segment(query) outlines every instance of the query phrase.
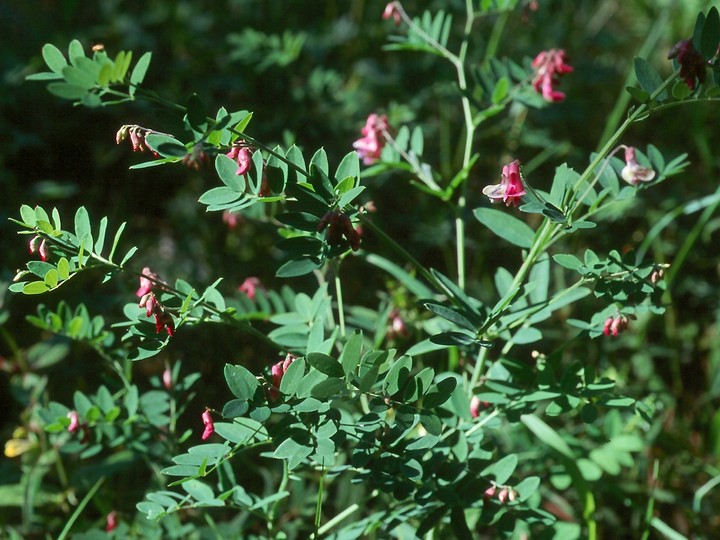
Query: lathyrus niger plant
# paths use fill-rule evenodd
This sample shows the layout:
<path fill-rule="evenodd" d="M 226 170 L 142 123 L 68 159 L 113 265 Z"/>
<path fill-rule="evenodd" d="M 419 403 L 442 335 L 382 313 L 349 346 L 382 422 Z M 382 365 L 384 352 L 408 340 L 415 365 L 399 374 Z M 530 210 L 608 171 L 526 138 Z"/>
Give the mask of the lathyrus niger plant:
<path fill-rule="evenodd" d="M 425 136 L 433 118 L 407 126 L 378 101 L 344 158 L 333 164 L 324 149 L 266 143 L 253 136 L 253 112 L 204 102 L 195 94 L 179 105 L 143 84 L 153 56 L 72 41 L 65 50 L 47 43 L 41 53 L 49 70 L 27 77 L 47 83 L 50 94 L 92 110 L 150 104 L 163 125 L 119 125 L 115 141 L 126 151 L 144 152 L 133 169 L 152 184 L 154 167 L 190 167 L 215 178 L 211 188 L 197 194 L 198 204 L 236 228 L 257 220 L 275 228 L 278 240 L 254 256 L 274 267 L 275 288 L 250 275 L 239 287 L 217 275 L 200 284 L 152 268 L 153 254 L 135 248 L 123 224 L 90 215 L 83 205 L 66 217 L 54 208 L 23 205 L 12 220 L 31 255 L 8 289 L 18 294 L 60 296 L 69 280 L 117 281 L 125 309 L 92 314 L 85 304 L 41 304 L 29 323 L 90 348 L 102 377 L 95 388 L 76 388 L 71 403 L 35 399 L 23 425 L 5 445 L 5 455 L 23 463 L 19 483 L 1 485 L 4 495 L 23 498 L 22 525 L 5 527 L 6 537 L 143 538 L 553 538 L 684 537 L 653 512 L 656 501 L 669 496 L 656 485 L 658 461 L 646 453 L 658 402 L 652 394 L 624 395 L 617 371 L 589 351 L 592 339 L 617 344 L 665 312 L 676 267 L 672 261 L 652 259 L 652 241 L 679 213 L 653 225 L 645 238 L 627 237 L 617 213 L 687 167 L 686 155 L 672 155 L 633 134 L 639 121 L 650 125 L 661 111 L 708 106 L 718 97 L 720 22 L 717 8 L 699 14 L 693 32 L 668 51 L 664 66 L 637 57 L 627 91 L 631 104 L 580 168 L 557 162 L 551 179 L 533 170 L 533 147 L 522 147 L 511 129 L 503 153 L 488 156 L 478 137 L 503 117 L 515 118 L 518 131 L 527 112 L 574 99 L 562 87 L 577 74 L 561 43 L 523 58 L 505 58 L 497 46 L 504 22 L 539 8 L 536 2 L 470 0 L 449 10 L 411 14 L 396 0 L 382 11 L 390 42 L 387 54 L 423 54 L 446 67 L 448 107 L 461 111 L 453 131 L 456 147 L 449 162 L 437 162 L 436 139 Z M 422 262 L 403 235 L 384 231 L 383 215 L 402 220 L 403 204 L 373 204 L 377 182 L 390 175 L 413 200 L 425 199 L 452 232 L 454 258 Z M 183 334 L 206 344 L 221 332 L 238 345 L 208 360 L 224 366 L 224 382 L 198 404 L 196 358 L 179 359 Z M 479 18 L 498 17 L 494 33 L 477 52 L 469 39 Z M 483 230 L 495 266 L 471 266 L 468 256 Z M 698 519 L 714 519 L 702 499 L 717 482 L 698 490 L 692 507 Z M 720 194 L 699 193 L 690 212 L 718 207 Z M 374 305 L 355 305 L 352 292 L 373 287 Z M 594 248 L 591 229 L 600 229 L 616 249 Z M 262 351 L 251 362 L 232 362 L 239 349 Z M 159 359 L 165 367 L 149 378 L 139 366 Z M 495 172 L 483 181 L 478 162 L 495 163 Z M 137 500 L 117 487 L 131 484 Z M 63 377 L 49 384 L 74 384 Z"/>

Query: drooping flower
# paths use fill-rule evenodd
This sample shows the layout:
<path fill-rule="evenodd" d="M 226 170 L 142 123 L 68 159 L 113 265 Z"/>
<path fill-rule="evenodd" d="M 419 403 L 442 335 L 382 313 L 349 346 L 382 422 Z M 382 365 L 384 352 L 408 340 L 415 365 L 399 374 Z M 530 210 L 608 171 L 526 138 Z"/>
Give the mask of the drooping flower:
<path fill-rule="evenodd" d="M 354 142 L 353 145 L 364 164 L 369 165 L 378 160 L 386 142 L 385 134 L 389 128 L 386 115 L 378 115 L 373 113 L 368 116 L 365 126 L 361 130 L 363 137 Z"/>
<path fill-rule="evenodd" d="M 361 239 L 359 232 L 353 226 L 349 217 L 342 212 L 338 211 L 332 211 L 324 215 L 318 225 L 317 231 L 322 232 L 327 228 L 326 240 L 329 245 L 339 245 L 343 244 L 343 237 L 347 242 L 353 251 L 359 250 Z"/>
<path fill-rule="evenodd" d="M 67 418 L 70 418 L 70 423 L 67 429 L 69 433 L 74 433 L 81 427 L 80 425 L 79 416 L 77 411 L 74 410 L 67 413 Z"/>
<path fill-rule="evenodd" d="M 387 4 L 384 10 L 382 17 L 386 20 L 392 18 L 396 26 L 400 26 L 401 22 L 401 17 L 400 8 L 397 1 L 392 1 Z"/>
<path fill-rule="evenodd" d="M 559 82 L 559 77 L 565 74 L 572 72 L 573 68 L 568 64 L 565 51 L 560 49 L 550 49 L 550 50 L 539 53 L 532 62 L 532 66 L 536 71 L 534 78 L 532 82 L 534 88 L 546 101 L 553 102 L 558 102 L 565 99 L 565 93 L 556 90 L 556 86 Z"/>
<path fill-rule="evenodd" d="M 117 520 L 117 512 L 114 510 L 107 514 L 106 519 L 106 526 L 105 528 L 106 532 L 110 532 L 114 530 L 118 525 Z"/>
<path fill-rule="evenodd" d="M 155 273 L 151 271 L 150 267 L 143 267 L 140 278 L 140 287 L 136 292 L 136 296 L 142 297 L 151 292 L 156 281 L 159 280 L 159 276 Z"/>
<path fill-rule="evenodd" d="M 250 300 L 255 299 L 256 291 L 263 288 L 259 278 L 255 277 L 247 277 L 243 282 L 238 288 L 238 291 L 242 292 L 247 295 Z"/>
<path fill-rule="evenodd" d="M 647 182 L 651 180 L 655 177 L 655 171 L 650 168 L 642 166 L 637 162 L 634 147 L 625 147 L 625 158 L 626 164 L 621 173 L 622 178 L 631 185 L 635 186 L 642 182 Z"/>
<path fill-rule="evenodd" d="M 705 82 L 707 65 L 704 58 L 701 53 L 694 48 L 692 39 L 678 41 L 671 49 L 668 54 L 668 59 L 676 58 L 680 67 L 680 71 L 679 75 L 684 81 L 690 90 L 696 89 L 696 78 L 701 84 Z"/>
<path fill-rule="evenodd" d="M 249 171 L 252 163 L 252 152 L 247 146 L 241 145 L 237 145 L 232 147 L 230 151 L 226 155 L 237 162 L 238 168 L 236 171 L 236 175 L 244 175 Z"/>
<path fill-rule="evenodd" d="M 477 396 L 472 396 L 470 404 L 470 411 L 472 418 L 478 418 L 481 410 L 489 406 L 489 402 L 485 401 L 481 401 Z"/>
<path fill-rule="evenodd" d="M 603 326 L 603 331 L 604 335 L 609 336 L 616 337 L 623 331 L 628 327 L 629 322 L 627 317 L 623 315 L 618 315 L 614 317 L 612 315 L 606 319 Z"/>
<path fill-rule="evenodd" d="M 119 144 L 129 137 L 133 151 L 137 151 L 144 152 L 147 148 L 156 158 L 160 155 L 146 144 L 145 137 L 149 134 L 158 132 L 136 125 L 124 125 L 116 132 L 116 143 Z"/>
<path fill-rule="evenodd" d="M 272 385 L 268 392 L 270 399 L 274 401 L 279 396 L 279 389 L 284 375 L 292 363 L 297 357 L 289 353 L 288 353 L 284 359 L 274 364 L 271 368 L 271 373 Z"/>
<path fill-rule="evenodd" d="M 225 210 L 222 216 L 222 220 L 227 226 L 231 230 L 236 228 L 242 222 L 243 218 L 241 214 L 237 212 L 233 212 L 229 210 Z"/>
<path fill-rule="evenodd" d="M 498 203 L 503 202 L 508 206 L 517 206 L 526 192 L 523 185 L 521 176 L 519 159 L 503 166 L 501 183 L 496 185 L 488 185 L 482 190 L 483 194 L 489 197 L 492 203 Z"/>
<path fill-rule="evenodd" d="M 167 331 L 168 335 L 172 337 L 175 331 L 175 325 L 174 320 L 170 314 L 164 311 L 164 308 L 158 304 L 159 308 L 155 310 L 154 314 L 155 318 L 156 329 L 156 333 L 160 333 L 163 329 Z"/>
<path fill-rule="evenodd" d="M 29 250 L 31 254 L 38 253 L 40 257 L 43 262 L 47 261 L 49 257 L 49 252 L 47 246 L 46 239 L 39 235 L 35 235 L 31 240 L 29 244 Z"/>
<path fill-rule="evenodd" d="M 207 409 L 202 413 L 201 417 L 205 427 L 203 433 L 201 437 L 203 441 L 207 439 L 214 433 L 214 423 L 209 409 Z"/>
<path fill-rule="evenodd" d="M 173 378 L 172 371 L 169 365 L 167 363 L 162 375 L 162 382 L 163 386 L 166 390 L 170 390 L 173 385 Z"/>
<path fill-rule="evenodd" d="M 389 315 L 390 327 L 387 332 L 388 339 L 394 339 L 398 337 L 407 337 L 409 334 L 407 327 L 398 309 L 393 309 Z"/>

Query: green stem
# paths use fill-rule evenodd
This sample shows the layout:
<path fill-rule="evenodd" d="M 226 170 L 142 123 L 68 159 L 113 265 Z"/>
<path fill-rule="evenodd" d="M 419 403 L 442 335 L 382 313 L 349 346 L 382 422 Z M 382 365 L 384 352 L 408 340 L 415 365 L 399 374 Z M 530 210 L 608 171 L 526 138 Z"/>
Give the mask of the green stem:
<path fill-rule="evenodd" d="M 82 500 L 66 523 L 57 540 L 63 540 L 68 534 L 73 525 L 89 502 L 105 480 L 105 477 L 101 477 L 94 485 Z"/>
<path fill-rule="evenodd" d="M 346 334 L 345 322 L 344 313 L 344 307 L 342 291 L 342 287 L 341 280 L 339 274 L 339 268 L 337 268 L 335 274 L 335 278 L 334 278 L 337 302 L 338 315 L 338 319 L 341 337 L 344 338 Z"/>

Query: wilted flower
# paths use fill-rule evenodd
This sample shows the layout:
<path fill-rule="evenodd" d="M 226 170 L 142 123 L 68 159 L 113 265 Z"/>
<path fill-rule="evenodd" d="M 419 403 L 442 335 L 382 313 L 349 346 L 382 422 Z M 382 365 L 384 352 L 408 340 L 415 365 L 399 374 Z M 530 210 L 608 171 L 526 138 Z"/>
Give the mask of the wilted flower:
<path fill-rule="evenodd" d="M 641 166 L 636 159 L 634 147 L 625 147 L 625 156 L 626 164 L 621 173 L 622 178 L 631 185 L 635 186 L 642 182 L 647 182 L 651 180 L 655 177 L 655 171 L 650 168 Z"/>
<path fill-rule="evenodd" d="M 262 289 L 262 285 L 258 277 L 247 277 L 243 282 L 238 288 L 238 291 L 245 293 L 251 301 L 255 297 L 257 289 Z"/>
<path fill-rule="evenodd" d="M 113 510 L 106 516 L 106 526 L 105 528 L 106 532 L 110 532 L 114 530 L 117 526 L 117 512 Z"/>
<path fill-rule="evenodd" d="M 192 148 L 181 160 L 182 164 L 197 171 L 198 171 L 204 166 L 208 159 L 207 153 L 201 143 L 196 143 Z"/>
<path fill-rule="evenodd" d="M 550 50 L 539 53 L 532 62 L 532 66 L 536 71 L 532 84 L 536 91 L 541 94 L 546 101 L 553 102 L 558 102 L 564 100 L 565 94 L 555 89 L 559 81 L 560 76 L 573 71 L 572 67 L 566 63 L 567 61 L 565 51 L 560 49 L 550 49 Z"/>
<path fill-rule="evenodd" d="M 360 234 L 354 229 L 350 218 L 340 211 L 333 211 L 325 214 L 318 225 L 317 231 L 322 232 L 327 228 L 326 240 L 329 245 L 339 245 L 343 243 L 343 236 L 348 243 L 353 251 L 358 251 L 361 240 Z"/>
<path fill-rule="evenodd" d="M 67 413 L 67 418 L 71 419 L 68 428 L 68 432 L 73 433 L 77 431 L 80 427 L 79 416 L 77 411 L 74 410 Z"/>
<path fill-rule="evenodd" d="M 374 163 L 379 158 L 386 141 L 385 133 L 389 128 L 386 116 L 373 113 L 368 116 L 365 126 L 361 130 L 363 137 L 354 142 L 353 145 L 364 164 L 368 165 Z"/>
<path fill-rule="evenodd" d="M 175 325 L 174 320 L 170 314 L 164 311 L 164 308 L 157 303 L 158 309 L 156 309 L 154 313 L 156 326 L 156 333 L 160 333 L 164 329 L 167 331 L 168 335 L 172 337 L 175 331 Z"/>
<path fill-rule="evenodd" d="M 230 151 L 226 155 L 237 162 L 238 168 L 236 172 L 237 175 L 244 175 L 249 171 L 252 163 L 252 153 L 250 149 L 243 145 L 237 145 L 232 147 Z"/>
<path fill-rule="evenodd" d="M 201 438 L 204 440 L 208 439 L 214 432 L 214 425 L 210 410 L 206 409 L 202 414 L 201 417 L 205 427 L 204 431 Z"/>
<path fill-rule="evenodd" d="M 147 148 L 157 158 L 159 154 L 147 146 L 145 140 L 146 135 L 152 133 L 158 133 L 154 131 L 137 125 L 124 125 L 116 132 L 116 143 L 119 144 L 129 137 L 132 145 L 133 151 L 137 151 L 144 152 Z"/>
<path fill-rule="evenodd" d="M 387 4 L 384 10 L 382 17 L 386 20 L 392 18 L 396 26 L 399 26 L 401 23 L 401 17 L 400 8 L 397 1 L 392 1 Z"/>
<path fill-rule="evenodd" d="M 519 160 L 516 160 L 503 167 L 501 183 L 496 185 L 491 185 L 487 186 L 482 190 L 483 194 L 489 197 L 492 203 L 497 203 L 504 202 L 507 206 L 518 205 L 522 197 L 526 194 L 521 177 Z"/>
<path fill-rule="evenodd" d="M 676 58 L 680 67 L 680 71 L 679 75 L 686 83 L 690 90 L 694 90 L 696 86 L 696 78 L 701 84 L 705 82 L 707 65 L 701 53 L 695 49 L 691 40 L 681 40 L 672 47 L 668 54 L 668 59 Z"/>

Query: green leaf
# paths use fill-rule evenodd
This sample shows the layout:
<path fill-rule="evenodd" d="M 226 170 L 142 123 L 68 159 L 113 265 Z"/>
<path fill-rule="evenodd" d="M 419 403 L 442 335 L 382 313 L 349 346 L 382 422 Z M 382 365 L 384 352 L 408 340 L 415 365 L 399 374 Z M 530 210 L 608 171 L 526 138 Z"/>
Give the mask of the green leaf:
<path fill-rule="evenodd" d="M 634 63 L 635 73 L 641 88 L 649 94 L 653 94 L 654 91 L 662 85 L 663 80 L 653 66 L 643 58 L 636 57 Z M 658 100 L 663 100 L 667 99 L 667 91 L 663 90 L 657 97 Z"/>
<path fill-rule="evenodd" d="M 58 278 L 63 281 L 69 278 L 70 272 L 70 266 L 68 260 L 64 257 L 62 257 L 57 264 Z"/>
<path fill-rule="evenodd" d="M 553 429 L 537 416 L 526 414 L 520 417 L 521 422 L 541 441 L 557 451 L 564 456 L 571 460 L 575 460 L 575 456 L 571 449 L 564 439 Z"/>
<path fill-rule="evenodd" d="M 63 99 L 74 100 L 82 98 L 86 94 L 87 90 L 83 87 L 62 82 L 57 82 L 48 84 L 48 91 L 54 95 Z"/>
<path fill-rule="evenodd" d="M 244 175 L 237 175 L 238 166 L 236 162 L 224 154 L 217 154 L 215 162 L 215 168 L 221 180 L 228 188 L 241 193 L 245 191 L 246 185 Z"/>
<path fill-rule="evenodd" d="M 307 274 L 321 267 L 322 264 L 314 258 L 301 258 L 299 259 L 294 259 L 286 262 L 276 271 L 276 276 L 282 278 L 294 277 Z"/>
<path fill-rule="evenodd" d="M 55 73 L 61 74 L 63 68 L 68 65 L 63 53 L 55 46 L 49 43 L 43 46 L 42 51 L 42 55 L 48 67 Z"/>
<path fill-rule="evenodd" d="M 31 207 L 27 205 L 22 205 L 20 208 L 20 214 L 22 222 L 27 225 L 33 227 L 36 225 L 37 221 L 35 210 Z"/>
<path fill-rule="evenodd" d="M 703 25 L 700 38 L 699 51 L 705 59 L 712 59 L 718 49 L 720 41 L 720 15 L 717 7 L 713 6 L 708 12 Z"/>
<path fill-rule="evenodd" d="M 202 194 L 199 200 L 200 203 L 208 205 L 220 205 L 234 202 L 244 198 L 244 195 L 229 187 L 223 186 L 219 186 L 211 189 Z"/>
<path fill-rule="evenodd" d="M 339 359 L 346 377 L 355 372 L 356 369 L 360 361 L 362 353 L 362 348 L 363 336 L 361 330 L 356 330 L 348 340 L 341 354 Z"/>
<path fill-rule="evenodd" d="M 323 353 L 314 352 L 306 355 L 307 362 L 314 368 L 328 376 L 337 378 L 344 377 L 345 374 L 343 370 L 343 366 L 335 359 Z"/>
<path fill-rule="evenodd" d="M 332 377 L 334 378 L 329 378 L 320 382 L 313 387 L 310 394 L 314 398 L 323 400 L 337 395 L 347 388 L 346 382 L 342 379 Z"/>
<path fill-rule="evenodd" d="M 131 74 L 130 81 L 131 85 L 139 85 L 143 81 L 150 63 L 152 54 L 149 52 L 145 52 L 138 61 L 133 70 Z"/>
<path fill-rule="evenodd" d="M 345 155 L 339 165 L 334 176 L 338 179 L 344 179 L 348 177 L 357 178 L 360 176 L 360 171 L 359 158 L 357 152 L 353 151 Z"/>
<path fill-rule="evenodd" d="M 424 305 L 429 311 L 453 323 L 472 332 L 476 332 L 477 328 L 471 321 L 457 311 L 453 309 L 435 303 L 427 302 Z"/>
<path fill-rule="evenodd" d="M 91 227 L 88 213 L 84 206 L 80 206 L 76 212 L 74 219 L 75 233 L 77 237 L 80 241 L 87 235 L 91 235 Z M 90 243 L 92 246 L 92 241 Z"/>
<path fill-rule="evenodd" d="M 95 86 L 96 81 L 95 74 L 76 67 L 70 66 L 63 67 L 62 73 L 65 80 L 68 84 L 74 85 L 89 90 Z"/>
<path fill-rule="evenodd" d="M 305 373 L 305 358 L 296 358 L 290 365 L 283 375 L 279 389 L 282 394 L 289 396 L 294 396 Z"/>
<path fill-rule="evenodd" d="M 483 476 L 494 476 L 496 483 L 502 485 L 508 481 L 517 468 L 518 462 L 518 458 L 516 454 L 509 454 L 498 461 L 485 468 L 480 474 Z"/>
<path fill-rule="evenodd" d="M 403 387 L 409 376 L 412 365 L 412 359 L 407 356 L 403 356 L 396 360 L 395 362 L 388 372 L 383 383 L 384 391 L 389 395 L 394 395 Z"/>
<path fill-rule="evenodd" d="M 582 261 L 575 256 L 570 254 L 557 254 L 552 256 L 553 260 L 561 266 L 568 269 L 572 270 L 576 270 L 583 265 Z"/>
<path fill-rule="evenodd" d="M 225 364 L 224 375 L 229 388 L 237 398 L 251 401 L 259 384 L 257 378 L 248 370 L 242 366 L 237 365 Z"/>
<path fill-rule="evenodd" d="M 24 285 L 22 290 L 23 294 L 30 295 L 42 294 L 50 290 L 50 288 L 45 282 L 39 281 L 34 281 L 36 282 L 31 282 Z"/>
<path fill-rule="evenodd" d="M 185 491 L 192 497 L 198 501 L 203 502 L 211 500 L 215 498 L 212 488 L 201 481 L 193 479 L 183 483 L 182 486 Z"/>
<path fill-rule="evenodd" d="M 151 133 L 145 137 L 145 141 L 148 147 L 164 157 L 184 157 L 187 153 L 187 149 L 181 142 L 174 138 L 163 134 Z"/>
<path fill-rule="evenodd" d="M 534 232 L 526 223 L 511 215 L 505 212 L 489 208 L 478 208 L 473 211 L 476 219 L 489 228 L 497 235 L 514 245 L 524 248 L 528 248 L 532 246 L 534 236 Z"/>

